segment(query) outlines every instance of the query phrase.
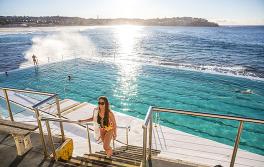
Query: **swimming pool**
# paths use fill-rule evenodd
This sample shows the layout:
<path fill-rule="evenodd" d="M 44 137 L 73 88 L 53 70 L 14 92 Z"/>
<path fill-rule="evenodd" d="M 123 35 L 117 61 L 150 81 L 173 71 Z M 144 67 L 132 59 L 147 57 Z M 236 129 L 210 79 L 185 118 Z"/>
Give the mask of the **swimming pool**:
<path fill-rule="evenodd" d="M 113 110 L 144 119 L 148 106 L 157 106 L 161 107 L 182 109 L 191 111 L 230 115 L 260 119 L 264 119 L 264 82 L 234 77 L 197 72 L 159 66 L 129 62 L 118 62 L 92 61 L 81 59 L 74 59 L 72 60 L 40 66 L 38 70 L 31 68 L 10 72 L 8 76 L 0 74 L 0 87 L 11 87 L 21 89 L 31 89 L 56 93 L 62 98 L 70 98 L 82 102 L 97 103 L 97 97 L 103 95 L 108 96 Z M 167 114 L 160 114 L 160 123 L 169 127 L 227 144 L 233 145 L 238 126 L 238 122 L 217 119 L 201 118 L 194 118 L 186 116 Z M 253 124 L 245 124 L 241 139 L 240 148 L 253 152 L 264 155 L 264 126 Z M 254 94 L 242 94 L 240 91 L 248 89 L 253 90 Z M 72 79 L 68 81 L 68 74 Z"/>
<path fill-rule="evenodd" d="M 0 99 L 0 116 L 2 116 L 4 118 L 9 119 L 9 116 L 7 108 L 6 101 L 1 98 Z M 12 103 L 10 103 L 12 111 L 13 116 L 14 115 L 18 113 L 24 112 L 25 110 L 25 108 L 20 107 Z"/>

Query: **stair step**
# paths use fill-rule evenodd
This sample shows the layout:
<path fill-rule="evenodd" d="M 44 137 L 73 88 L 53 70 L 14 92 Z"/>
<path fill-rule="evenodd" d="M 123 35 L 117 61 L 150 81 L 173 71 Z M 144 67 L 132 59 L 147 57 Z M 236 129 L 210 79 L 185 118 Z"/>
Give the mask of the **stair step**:
<path fill-rule="evenodd" d="M 128 145 L 128 146 L 129 151 L 130 149 L 135 150 L 143 150 L 143 148 L 138 146 Z M 160 153 L 160 150 L 157 150 L 152 148 L 151 150 L 154 152 L 156 152 Z M 121 148 L 126 149 L 127 147 L 127 146 L 121 146 Z M 119 148 L 120 148 L 120 147 L 119 146 Z"/>
<path fill-rule="evenodd" d="M 114 163 L 107 161 L 109 162 L 94 159 L 88 158 L 84 155 L 83 157 L 79 157 L 77 158 L 83 161 L 83 165 L 91 164 L 93 166 L 98 166 L 102 167 L 100 166 L 113 167 L 124 167 L 116 164 L 112 164 Z"/>
<path fill-rule="evenodd" d="M 92 160 L 82 157 L 81 157 L 77 156 L 79 157 L 71 158 L 69 163 L 70 163 L 76 166 L 89 166 L 98 167 L 107 166 L 111 167 L 109 166 L 118 167 L 109 163 L 107 163 L 100 161 Z"/>
<path fill-rule="evenodd" d="M 140 166 L 143 157 L 142 152 L 142 147 L 129 145 L 127 148 L 127 146 L 123 146 L 119 147 L 114 150 L 113 149 L 114 154 L 111 158 L 107 158 L 105 152 L 106 151 L 102 151 L 91 154 L 86 154 L 85 153 L 83 157 L 76 156 L 78 157 L 72 157 L 69 161 L 65 162 L 66 167 L 67 166 L 92 166 L 99 167 L 103 166 L 112 167 L 133 167 Z M 152 155 L 154 156 L 160 153 L 160 150 L 158 150 L 152 149 Z"/>
<path fill-rule="evenodd" d="M 140 163 L 142 159 L 142 156 L 139 156 L 131 154 L 119 154 L 115 155 L 112 155 L 113 158 L 116 158 L 114 157 L 119 158 L 123 158 L 121 159 L 136 161 Z M 96 154 L 99 154 L 103 156 L 105 156 L 107 155 L 103 152 L 96 152 Z"/>
<path fill-rule="evenodd" d="M 63 165 L 63 166 L 70 167 L 75 167 L 79 166 L 79 164 L 77 165 L 76 163 L 72 163 L 69 159 L 69 161 L 59 160 L 60 161 L 56 161 L 59 163 Z M 73 161 L 74 161 L 74 160 L 73 159 Z"/>
<path fill-rule="evenodd" d="M 144 150 L 140 149 L 141 150 L 137 149 L 130 149 L 130 147 L 127 151 L 126 148 L 119 148 L 114 150 L 114 151 L 120 152 L 120 151 L 124 152 L 135 153 L 140 154 L 144 153 L 142 151 Z M 159 154 L 161 152 L 159 151 L 153 150 L 151 151 L 153 155 Z"/>
<path fill-rule="evenodd" d="M 114 152 L 113 156 L 114 155 L 124 155 L 136 157 L 142 157 L 142 154 L 133 153 L 125 152 Z M 100 151 L 99 153 L 106 155 L 104 151 Z"/>
<path fill-rule="evenodd" d="M 126 166 L 131 167 L 135 167 L 140 165 L 140 162 L 132 160 L 125 159 L 116 157 L 112 157 L 110 160 L 110 158 L 106 158 L 106 156 L 105 155 L 97 154 L 85 154 L 84 157 L 88 159 L 99 160 L 104 162 L 108 162 L 113 164 L 115 165 Z"/>
<path fill-rule="evenodd" d="M 132 151 L 123 151 L 129 154 L 139 155 L 143 155 L 143 153 L 142 152 Z M 152 155 L 157 155 L 159 154 L 155 152 L 151 152 Z M 147 151 L 147 153 L 148 153 L 148 152 Z"/>
<path fill-rule="evenodd" d="M 130 155 L 133 156 L 141 156 L 144 155 L 140 152 L 141 153 L 136 152 L 132 152 L 122 151 L 117 151 L 119 152 L 115 151 L 112 153 L 115 155 L 119 155 L 126 154 L 130 156 Z M 105 154 L 105 151 L 100 151 L 100 153 Z M 152 155 L 154 155 L 153 153 Z"/>
<path fill-rule="evenodd" d="M 134 148 L 130 148 L 126 149 L 125 145 L 123 148 L 123 146 L 120 148 L 114 150 L 124 150 L 138 152 L 143 152 L 143 151 L 142 147 L 141 149 Z M 160 153 L 160 150 L 151 150 L 152 153 Z"/>
<path fill-rule="evenodd" d="M 142 159 L 142 155 L 141 157 L 136 157 L 132 156 L 128 158 L 128 156 L 124 155 L 118 155 L 114 157 L 120 158 L 127 159 L 131 160 L 136 161 L 139 163 L 141 163 Z"/>
<path fill-rule="evenodd" d="M 128 149 L 141 149 L 142 151 L 143 147 L 135 146 L 130 145 L 126 146 L 122 146 L 117 148 L 124 148 L 128 147 Z M 154 151 L 159 151 L 161 150 L 157 150 L 152 148 L 151 150 Z"/>
<path fill-rule="evenodd" d="M 68 162 L 68 163 L 79 166 L 80 165 L 83 163 L 78 159 L 77 159 L 74 157 L 72 157 Z"/>

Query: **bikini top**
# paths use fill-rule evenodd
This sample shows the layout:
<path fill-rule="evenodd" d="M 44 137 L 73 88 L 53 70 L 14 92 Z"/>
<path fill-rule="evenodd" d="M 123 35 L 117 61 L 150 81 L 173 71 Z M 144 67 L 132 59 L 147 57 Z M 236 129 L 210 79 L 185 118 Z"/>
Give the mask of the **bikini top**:
<path fill-rule="evenodd" d="M 99 114 L 99 111 L 98 113 L 98 119 L 100 123 L 99 126 L 100 124 L 100 128 L 105 129 L 103 130 L 109 131 L 113 129 L 113 123 L 109 117 L 109 121 L 108 126 L 104 125 L 103 124 L 104 119 L 101 118 Z"/>

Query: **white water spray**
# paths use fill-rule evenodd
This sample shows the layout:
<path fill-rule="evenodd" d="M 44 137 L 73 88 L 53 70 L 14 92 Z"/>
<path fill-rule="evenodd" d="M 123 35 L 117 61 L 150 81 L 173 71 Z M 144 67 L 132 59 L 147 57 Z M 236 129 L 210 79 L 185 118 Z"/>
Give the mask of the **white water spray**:
<path fill-rule="evenodd" d="M 32 46 L 29 50 L 25 52 L 26 59 L 30 60 L 27 64 L 31 62 L 32 60 L 32 54 L 36 55 L 40 64 L 43 64 L 48 62 L 52 62 L 76 58 L 88 58 L 92 56 L 91 54 L 95 52 L 95 48 L 93 44 L 87 37 L 83 36 L 78 32 L 68 32 L 63 31 L 61 32 L 56 32 L 53 34 L 45 36 L 37 36 L 33 37 L 32 42 Z"/>

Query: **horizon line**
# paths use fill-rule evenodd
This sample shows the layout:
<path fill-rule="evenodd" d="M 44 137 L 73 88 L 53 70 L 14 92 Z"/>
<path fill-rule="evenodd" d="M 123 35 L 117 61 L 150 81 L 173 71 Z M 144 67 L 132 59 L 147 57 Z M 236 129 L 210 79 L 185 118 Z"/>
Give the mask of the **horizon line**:
<path fill-rule="evenodd" d="M 259 23 L 261 24 L 256 23 L 251 24 L 235 23 L 232 24 L 232 23 L 225 24 L 221 23 L 223 21 L 217 21 L 222 19 L 210 19 L 201 17 L 185 16 L 179 16 L 165 17 L 167 16 L 161 17 L 143 18 L 121 17 L 99 17 L 99 15 L 96 17 L 87 17 L 75 16 L 57 15 L 43 15 L 39 16 L 27 15 L 0 15 L 0 17 L 76 17 L 84 19 L 139 19 L 143 20 L 156 19 L 176 18 L 193 18 L 204 19 L 208 21 L 209 22 L 217 23 L 220 26 L 264 26 L 264 23 Z"/>

